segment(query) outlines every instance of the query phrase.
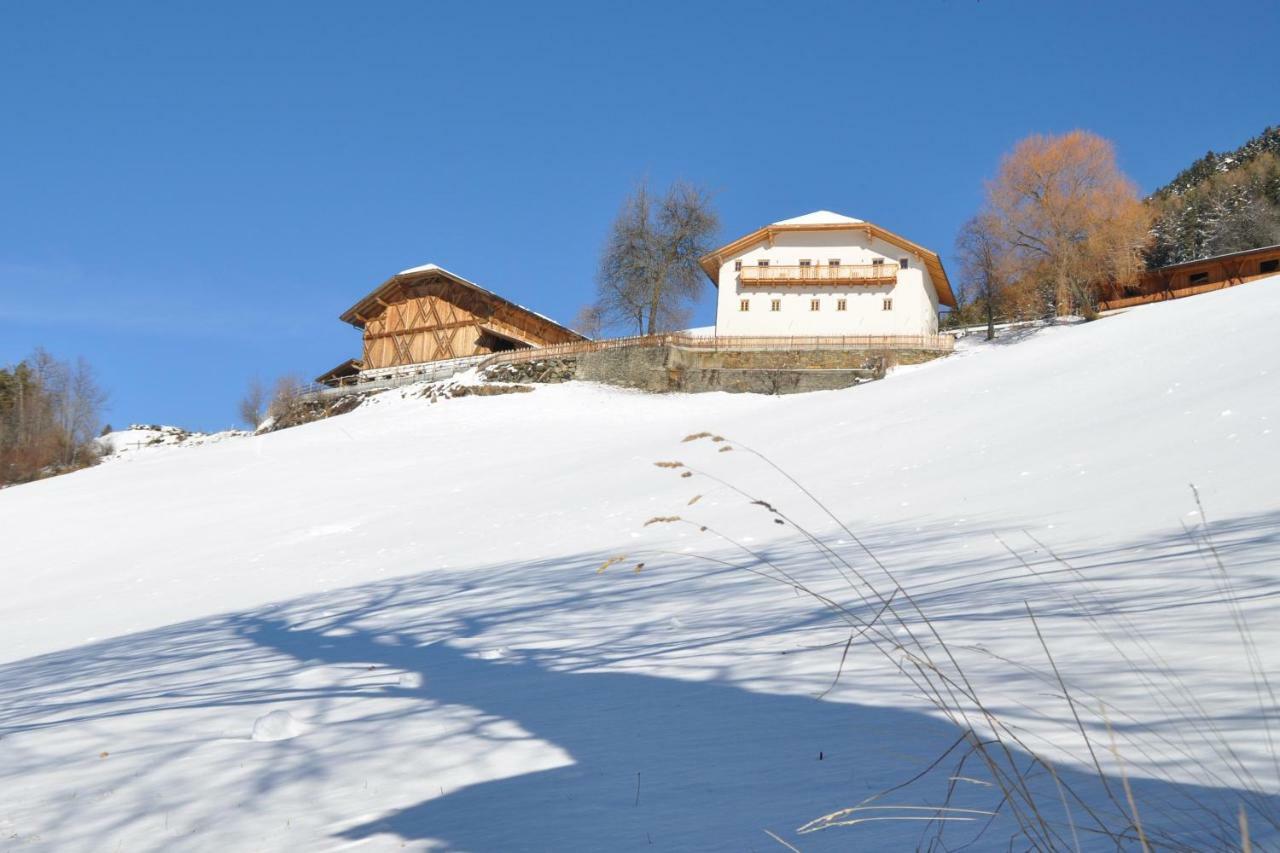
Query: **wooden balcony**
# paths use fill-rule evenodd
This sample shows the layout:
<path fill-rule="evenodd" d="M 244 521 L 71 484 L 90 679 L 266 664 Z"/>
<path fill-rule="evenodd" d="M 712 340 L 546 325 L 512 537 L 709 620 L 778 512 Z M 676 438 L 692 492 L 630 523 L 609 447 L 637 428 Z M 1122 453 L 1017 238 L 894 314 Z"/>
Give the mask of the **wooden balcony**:
<path fill-rule="evenodd" d="M 739 281 L 743 286 L 852 285 L 867 285 L 892 284 L 896 282 L 899 266 L 895 263 L 852 265 L 793 265 L 743 266 L 739 271 Z"/>

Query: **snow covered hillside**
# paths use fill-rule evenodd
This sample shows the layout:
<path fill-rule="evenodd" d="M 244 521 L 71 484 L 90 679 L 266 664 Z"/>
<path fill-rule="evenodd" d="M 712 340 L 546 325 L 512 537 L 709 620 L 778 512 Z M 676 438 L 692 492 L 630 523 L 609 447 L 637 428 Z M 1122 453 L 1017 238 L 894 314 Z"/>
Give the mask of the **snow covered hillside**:
<path fill-rule="evenodd" d="M 933 811 L 866 811 L 867 822 L 798 835 L 800 825 L 914 778 L 957 741 L 962 732 L 864 639 L 847 646 L 851 628 L 816 601 L 746 569 L 771 572 L 751 551 L 870 622 L 878 610 L 794 525 L 802 525 L 886 589 L 894 588 L 852 538 L 751 447 L 804 484 L 894 575 L 951 649 L 984 702 L 1095 811 L 1128 812 L 1119 780 L 1126 773 L 1144 831 L 1202 850 L 1239 842 L 1201 820 L 1200 808 L 1248 809 L 1256 850 L 1277 842 L 1264 816 L 1280 814 L 1274 701 L 1252 669 L 1280 664 L 1280 333 L 1278 278 L 997 343 L 967 343 L 954 355 L 855 389 L 782 397 L 713 394 L 656 396 L 578 383 L 538 388 L 534 393 L 431 401 L 390 392 L 350 414 L 278 433 L 154 450 L 70 475 L 0 492 L 0 850 L 786 850 L 769 832 L 802 850 L 914 850 Z M 946 843 L 1007 850 L 1020 828 L 979 761 L 948 762 L 872 806 L 953 806 Z M 1043 816 L 1067 848 L 1117 849 L 1074 804 Z M 1078 708 L 1065 701 L 1027 611 L 1029 607 Z M 1090 734 L 1107 781 L 1099 781 L 1073 715 Z M 731 441 L 680 441 L 704 429 Z M 723 483 L 777 506 L 786 521 Z M 1137 826 L 1123 825 L 1120 837 L 1137 849 Z"/>

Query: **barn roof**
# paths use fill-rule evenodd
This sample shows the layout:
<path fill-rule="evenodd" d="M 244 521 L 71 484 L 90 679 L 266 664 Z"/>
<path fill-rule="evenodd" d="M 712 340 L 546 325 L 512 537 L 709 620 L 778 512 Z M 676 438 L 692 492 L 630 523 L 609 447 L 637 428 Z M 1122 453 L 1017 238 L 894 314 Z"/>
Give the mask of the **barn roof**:
<path fill-rule="evenodd" d="M 1280 249 L 1280 244 L 1269 245 L 1217 255 L 1166 265 L 1146 272 L 1159 272 L 1175 270 L 1237 257 L 1244 257 L 1256 254 L 1265 254 Z"/>
<path fill-rule="evenodd" d="M 362 368 L 362 363 L 355 359 L 347 359 L 314 379 L 315 384 L 326 385 L 336 384 L 339 380 L 357 375 Z"/>
<path fill-rule="evenodd" d="M 698 263 L 714 285 L 718 286 L 718 273 L 724 259 L 742 252 L 763 241 L 771 241 L 779 233 L 798 231 L 816 231 L 843 230 L 862 231 L 872 238 L 877 238 L 917 255 L 922 259 L 938 294 L 939 303 L 956 308 L 956 300 L 940 258 L 936 253 L 872 223 L 828 211 L 821 210 L 764 226 L 702 257 Z"/>
<path fill-rule="evenodd" d="M 459 286 L 481 294 L 507 308 L 533 317 L 574 339 L 586 339 L 582 335 L 539 313 L 511 301 L 434 263 L 429 263 L 403 270 L 389 278 L 341 315 L 340 320 L 362 329 L 367 319 L 380 313 L 384 308 L 385 298 L 395 292 L 400 286 L 431 277 L 441 277 Z"/>

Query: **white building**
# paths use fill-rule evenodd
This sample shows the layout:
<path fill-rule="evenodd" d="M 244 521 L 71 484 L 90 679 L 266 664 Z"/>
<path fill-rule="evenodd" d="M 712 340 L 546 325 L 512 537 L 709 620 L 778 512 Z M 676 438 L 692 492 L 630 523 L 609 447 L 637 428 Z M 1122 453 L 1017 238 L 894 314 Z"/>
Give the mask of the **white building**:
<path fill-rule="evenodd" d="M 718 289 L 716 334 L 723 336 L 807 336 L 924 335 L 937 333 L 939 304 L 955 307 L 955 299 L 938 254 L 871 223 L 824 210 L 767 225 L 701 258 L 700 265 Z"/>

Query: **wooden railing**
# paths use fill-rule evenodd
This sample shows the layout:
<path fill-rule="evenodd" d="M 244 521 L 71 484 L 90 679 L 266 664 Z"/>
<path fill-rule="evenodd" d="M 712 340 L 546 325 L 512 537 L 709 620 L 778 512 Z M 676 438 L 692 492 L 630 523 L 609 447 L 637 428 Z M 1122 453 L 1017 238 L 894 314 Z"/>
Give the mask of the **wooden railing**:
<path fill-rule="evenodd" d="M 740 283 L 744 285 L 779 284 L 795 285 L 802 284 L 828 285 L 833 284 L 863 284 L 870 285 L 896 282 L 899 266 L 895 263 L 878 264 L 836 265 L 788 265 L 744 266 L 738 271 Z"/>
<path fill-rule="evenodd" d="M 627 337 L 595 341 L 583 341 L 510 351 L 495 354 L 476 365 L 478 370 L 501 364 L 517 363 L 631 347 L 652 347 L 669 346 L 696 351 L 809 351 L 818 350 L 857 351 L 922 350 L 934 352 L 950 352 L 954 350 L 955 337 L 946 334 L 916 335 L 806 336 L 701 336 L 674 333 L 657 335 Z"/>

